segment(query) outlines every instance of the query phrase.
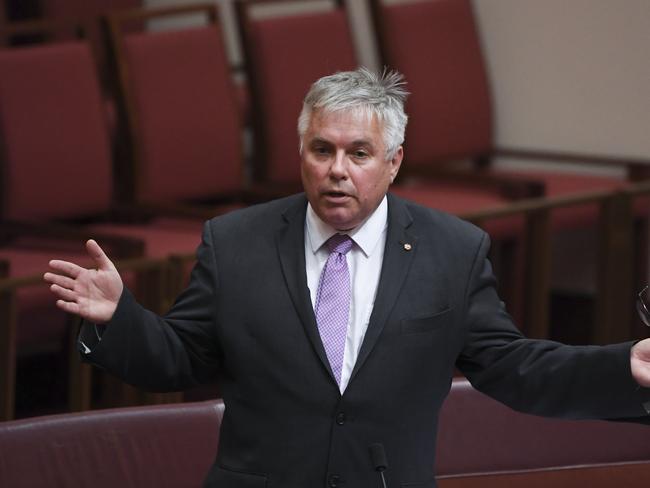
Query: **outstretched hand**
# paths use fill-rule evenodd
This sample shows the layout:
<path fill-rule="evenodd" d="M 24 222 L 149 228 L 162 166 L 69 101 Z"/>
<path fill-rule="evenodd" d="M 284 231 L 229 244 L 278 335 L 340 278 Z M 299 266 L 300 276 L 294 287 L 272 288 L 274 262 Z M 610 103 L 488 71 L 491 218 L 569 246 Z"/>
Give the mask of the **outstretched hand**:
<path fill-rule="evenodd" d="M 109 321 L 113 316 L 123 289 L 123 282 L 116 268 L 97 243 L 93 239 L 86 241 L 86 250 L 96 264 L 97 269 L 86 269 L 74 263 L 58 260 L 52 260 L 49 264 L 53 272 L 46 272 L 43 279 L 51 284 L 50 289 L 58 297 L 57 306 L 67 312 L 76 314 L 89 321 L 97 323 L 104 323 Z"/>
<path fill-rule="evenodd" d="M 631 370 L 634 378 L 640 386 L 646 387 L 650 387 L 650 339 L 646 339 L 639 342 L 632 347 L 631 354 Z"/>

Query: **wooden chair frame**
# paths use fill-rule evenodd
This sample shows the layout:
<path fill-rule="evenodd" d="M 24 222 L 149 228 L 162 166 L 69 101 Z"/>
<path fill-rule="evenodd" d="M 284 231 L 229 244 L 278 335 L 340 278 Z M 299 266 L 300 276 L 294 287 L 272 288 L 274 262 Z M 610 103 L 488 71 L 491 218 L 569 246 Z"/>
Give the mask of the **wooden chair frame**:
<path fill-rule="evenodd" d="M 553 210 L 589 204 L 598 204 L 600 208 L 598 248 L 598 268 L 595 322 L 590 342 L 601 344 L 630 340 L 633 328 L 627 327 L 634 322 L 633 305 L 635 295 L 633 287 L 639 284 L 639 272 L 645 273 L 645 269 L 635 271 L 636 255 L 647 253 L 647 249 L 639 248 L 648 240 L 635 238 L 633 203 L 636 198 L 650 195 L 650 182 L 640 182 L 618 191 L 598 191 L 551 198 L 531 199 L 492 209 L 464 214 L 460 216 L 479 225 L 489 220 L 524 214 L 526 223 L 525 244 L 528 256 L 525 277 L 525 324 L 530 336 L 544 338 L 549 336 L 550 284 L 551 242 L 552 232 L 550 215 Z"/>

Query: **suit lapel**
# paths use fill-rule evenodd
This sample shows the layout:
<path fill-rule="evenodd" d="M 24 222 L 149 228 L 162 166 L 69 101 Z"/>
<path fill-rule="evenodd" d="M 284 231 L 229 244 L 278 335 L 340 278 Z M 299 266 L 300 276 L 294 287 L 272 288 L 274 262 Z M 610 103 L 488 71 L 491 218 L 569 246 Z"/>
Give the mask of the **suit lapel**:
<path fill-rule="evenodd" d="M 350 379 L 352 381 L 376 344 L 399 294 L 410 268 L 414 256 L 417 251 L 417 237 L 408 232 L 413 219 L 402 201 L 388 194 L 388 227 L 381 273 L 373 309 L 365 336 Z"/>
<path fill-rule="evenodd" d="M 283 214 L 285 222 L 276 235 L 276 241 L 283 274 L 292 300 L 298 314 L 316 354 L 330 375 L 333 382 L 335 380 L 319 334 L 308 288 L 305 266 L 304 241 L 304 231 L 307 200 L 303 196 L 296 204 L 289 207 Z"/>

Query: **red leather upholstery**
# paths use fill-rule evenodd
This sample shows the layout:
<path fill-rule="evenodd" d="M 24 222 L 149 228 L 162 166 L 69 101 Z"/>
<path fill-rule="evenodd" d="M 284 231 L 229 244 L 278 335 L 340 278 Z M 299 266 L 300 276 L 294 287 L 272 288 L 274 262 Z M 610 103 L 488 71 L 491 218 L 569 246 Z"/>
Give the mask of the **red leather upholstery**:
<path fill-rule="evenodd" d="M 354 69 L 358 65 L 345 11 L 338 9 L 332 11 L 259 19 L 249 19 L 250 35 L 249 42 L 251 49 L 247 65 L 257 94 L 258 108 L 252 107 L 261 129 L 265 152 L 258 157 L 263 163 L 266 175 L 265 180 L 275 183 L 300 183 L 297 125 L 297 118 L 302 106 L 302 99 L 312 83 L 318 78 L 335 72 Z"/>
<path fill-rule="evenodd" d="M 175 487 L 199 486 L 216 454 L 219 428 L 224 409 L 220 400 L 204 402 L 130 408 L 61 415 L 0 423 L 0 485 L 15 488 L 39 486 L 76 487 L 156 486 Z M 517 413 L 474 390 L 465 379 L 454 380 L 440 417 L 437 470 L 441 487 L 458 488 L 467 486 L 510 487 L 573 487 L 583 483 L 589 486 L 646 486 L 650 479 L 650 447 L 647 426 L 591 421 L 550 420 Z"/>
<path fill-rule="evenodd" d="M 576 421 L 549 419 L 518 413 L 473 389 L 465 379 L 458 379 L 453 382 L 452 390 L 441 411 L 438 442 L 437 471 L 439 475 L 461 475 L 483 473 L 516 472 L 587 465 L 650 461 L 650 427 L 632 424 L 597 421 Z"/>
<path fill-rule="evenodd" d="M 212 197 L 220 193 L 234 193 L 242 189 L 243 181 L 242 133 L 237 98 L 218 24 L 207 27 L 151 33 L 128 34 L 124 36 L 124 59 L 127 71 L 127 81 L 137 125 L 132 128 L 140 150 L 137 163 L 139 189 L 137 198 L 142 201 L 155 202 Z"/>
<path fill-rule="evenodd" d="M 183 488 L 200 486 L 215 457 L 224 404 L 214 401 L 118 409 L 52 416 L 0 423 L 0 486 L 16 488 L 55 486 L 60 488 L 86 486 L 97 488 L 134 487 L 153 487 L 158 486 Z"/>
<path fill-rule="evenodd" d="M 464 476 L 445 477 L 438 480 L 438 488 L 506 488 L 574 488 L 583 486 L 591 488 L 610 488 L 615 487 L 638 488 L 646 488 L 650 482 L 650 462 L 633 462 L 629 463 L 610 463 L 599 465 L 578 466 L 511 472 L 482 473 Z"/>

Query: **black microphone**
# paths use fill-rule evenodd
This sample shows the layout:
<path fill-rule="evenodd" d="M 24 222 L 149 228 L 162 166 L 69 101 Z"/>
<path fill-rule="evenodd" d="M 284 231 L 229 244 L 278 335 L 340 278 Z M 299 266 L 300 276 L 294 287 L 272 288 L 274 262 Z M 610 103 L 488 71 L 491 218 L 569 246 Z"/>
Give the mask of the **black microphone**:
<path fill-rule="evenodd" d="M 384 475 L 383 471 L 388 468 L 388 464 L 385 451 L 383 445 L 380 443 L 374 443 L 369 446 L 369 449 L 372 463 L 374 468 L 379 474 L 382 482 L 383 488 L 387 488 L 387 486 Z"/>

